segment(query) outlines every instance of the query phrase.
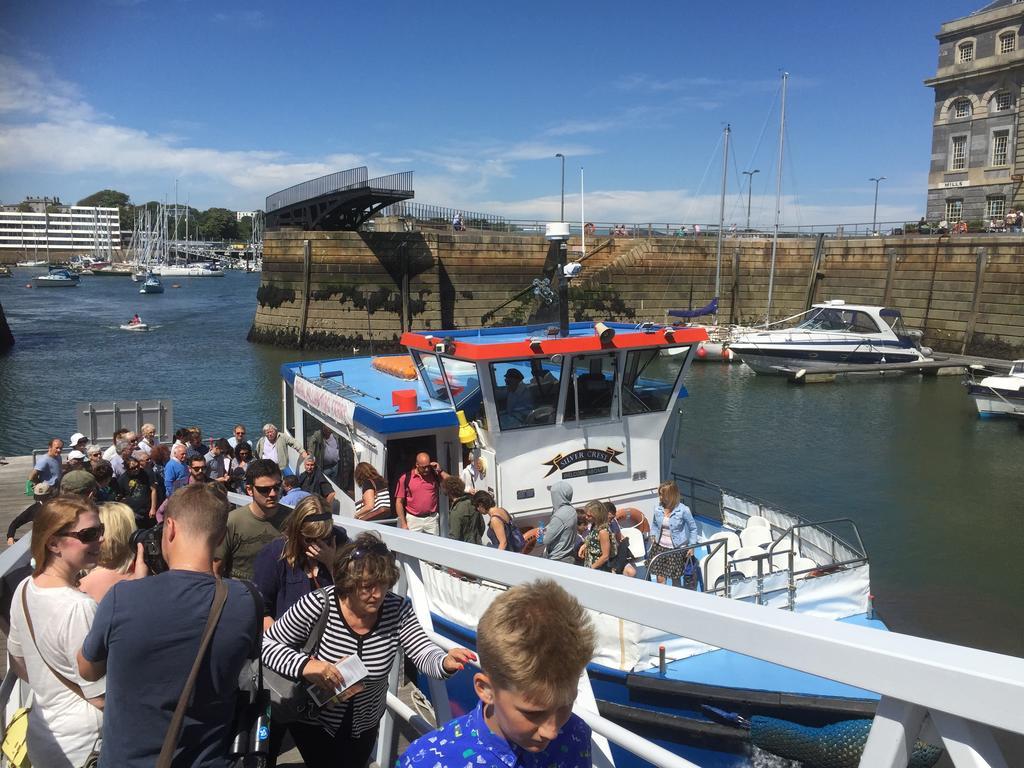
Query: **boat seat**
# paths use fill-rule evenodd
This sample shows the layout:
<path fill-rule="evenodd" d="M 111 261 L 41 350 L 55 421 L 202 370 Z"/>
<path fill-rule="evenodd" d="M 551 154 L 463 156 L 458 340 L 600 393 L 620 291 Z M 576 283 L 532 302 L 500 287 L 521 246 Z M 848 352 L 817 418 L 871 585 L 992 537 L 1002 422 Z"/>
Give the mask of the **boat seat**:
<path fill-rule="evenodd" d="M 623 538 L 623 545 L 628 547 L 629 552 L 638 564 L 642 563 L 646 556 L 646 550 L 643 532 L 636 528 L 620 528 Z"/>
<path fill-rule="evenodd" d="M 790 566 L 790 555 L 793 554 L 794 562 L 798 559 L 795 553 L 790 550 L 778 549 L 771 554 L 770 560 L 772 572 L 789 570 Z"/>
<path fill-rule="evenodd" d="M 772 543 L 773 539 L 771 529 L 760 526 L 746 527 L 740 534 L 740 538 L 743 548 L 764 546 Z"/>
<path fill-rule="evenodd" d="M 704 581 L 704 591 L 712 591 L 718 584 L 719 579 L 724 578 L 727 561 L 720 551 L 713 557 L 710 555 L 704 555 L 699 562 Z"/>
<path fill-rule="evenodd" d="M 735 552 L 731 560 L 731 569 L 740 573 L 749 578 L 758 576 L 758 558 L 766 556 L 764 550 L 757 546 L 744 546 Z M 762 560 L 762 572 L 767 574 L 768 570 L 767 563 Z"/>
<path fill-rule="evenodd" d="M 747 520 L 745 527 L 746 529 L 759 526 L 771 529 L 771 522 L 765 517 L 757 515 L 752 515 Z"/>
<path fill-rule="evenodd" d="M 725 540 L 727 542 L 725 546 L 727 553 L 730 555 L 742 546 L 740 538 L 738 535 L 730 531 L 720 531 L 707 538 L 707 541 Z"/>

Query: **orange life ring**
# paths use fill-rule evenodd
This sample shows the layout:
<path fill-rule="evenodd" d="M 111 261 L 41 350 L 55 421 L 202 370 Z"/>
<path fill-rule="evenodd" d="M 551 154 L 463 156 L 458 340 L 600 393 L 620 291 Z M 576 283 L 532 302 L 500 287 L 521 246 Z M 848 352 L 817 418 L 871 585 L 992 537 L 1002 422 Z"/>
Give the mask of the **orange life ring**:
<path fill-rule="evenodd" d="M 415 380 L 419 376 L 415 364 L 410 355 L 390 355 L 374 357 L 371 364 L 373 368 L 384 373 L 406 380 Z"/>
<path fill-rule="evenodd" d="M 629 507 L 627 508 L 621 508 L 616 511 L 616 520 L 619 522 L 620 528 L 635 528 L 645 535 L 650 532 L 650 523 L 640 510 L 636 508 Z"/>

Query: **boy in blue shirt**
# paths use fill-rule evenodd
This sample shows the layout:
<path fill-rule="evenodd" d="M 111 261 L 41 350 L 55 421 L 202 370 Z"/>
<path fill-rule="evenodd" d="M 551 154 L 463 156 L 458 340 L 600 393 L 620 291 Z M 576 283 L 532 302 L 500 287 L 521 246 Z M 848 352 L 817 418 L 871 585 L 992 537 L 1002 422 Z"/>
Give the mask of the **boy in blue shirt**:
<path fill-rule="evenodd" d="M 470 765 L 476 768 L 591 768 L 591 730 L 572 710 L 580 676 L 595 651 L 595 631 L 581 604 L 553 581 L 542 580 L 511 588 L 494 600 L 477 625 L 477 649 L 481 670 L 474 677 L 474 688 L 480 700 L 475 710 L 414 741 L 396 764 L 400 768 L 426 768 Z"/>

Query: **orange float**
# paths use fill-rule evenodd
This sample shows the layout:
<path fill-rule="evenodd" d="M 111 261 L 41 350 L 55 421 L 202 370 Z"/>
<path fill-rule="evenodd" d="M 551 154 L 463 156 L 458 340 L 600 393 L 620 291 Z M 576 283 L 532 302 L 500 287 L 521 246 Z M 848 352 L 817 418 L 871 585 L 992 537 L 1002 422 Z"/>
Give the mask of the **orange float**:
<path fill-rule="evenodd" d="M 379 371 L 396 377 L 405 380 L 415 380 L 418 376 L 417 369 L 410 355 L 389 355 L 374 357 L 371 363 L 373 368 Z"/>
<path fill-rule="evenodd" d="M 616 519 L 621 528 L 635 528 L 644 534 L 650 533 L 650 525 L 648 520 L 639 509 L 629 507 L 627 508 L 621 508 L 616 511 Z"/>

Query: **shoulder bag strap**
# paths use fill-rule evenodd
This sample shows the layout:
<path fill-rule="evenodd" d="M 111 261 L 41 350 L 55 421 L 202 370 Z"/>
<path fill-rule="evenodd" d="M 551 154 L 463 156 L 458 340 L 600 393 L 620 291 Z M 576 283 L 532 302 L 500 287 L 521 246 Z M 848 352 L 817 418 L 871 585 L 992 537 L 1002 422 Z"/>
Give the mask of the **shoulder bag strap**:
<path fill-rule="evenodd" d="M 157 768 L 170 768 L 174 751 L 178 743 L 189 698 L 190 698 L 203 660 L 227 598 L 227 587 L 223 579 L 218 578 L 211 608 L 194 662 L 183 690 L 180 695 L 167 732 L 156 764 Z"/>
<path fill-rule="evenodd" d="M 257 663 L 257 692 L 263 689 L 262 639 L 263 633 L 263 619 L 264 603 L 261 595 L 254 583 L 248 580 L 241 580 L 253 599 L 256 616 L 256 622 L 254 640 L 251 658 Z"/>
<path fill-rule="evenodd" d="M 322 587 L 316 591 L 323 603 L 320 616 L 314 624 L 308 637 L 302 649 L 303 654 L 311 655 L 316 649 L 326 628 L 329 616 L 330 608 L 330 601 L 327 595 L 326 587 Z"/>
<path fill-rule="evenodd" d="M 77 684 L 69 680 L 52 666 L 47 660 L 39 647 L 34 634 L 34 630 L 27 603 L 27 594 L 29 583 L 26 579 L 22 594 L 22 604 L 27 626 L 30 636 L 40 658 L 54 676 L 68 689 L 83 699 L 87 699 L 81 687 Z"/>

